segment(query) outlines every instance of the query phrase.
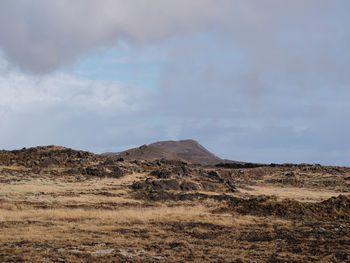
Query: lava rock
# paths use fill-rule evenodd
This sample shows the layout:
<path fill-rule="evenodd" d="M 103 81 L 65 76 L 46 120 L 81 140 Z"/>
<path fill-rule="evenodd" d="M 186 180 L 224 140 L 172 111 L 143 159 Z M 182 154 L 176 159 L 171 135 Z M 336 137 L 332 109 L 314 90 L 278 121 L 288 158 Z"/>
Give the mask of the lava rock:
<path fill-rule="evenodd" d="M 238 192 L 237 188 L 235 186 L 231 180 L 228 180 L 226 183 L 226 184 L 231 192 Z"/>
<path fill-rule="evenodd" d="M 151 176 L 154 176 L 160 179 L 162 179 L 160 178 L 166 179 L 171 177 L 171 172 L 165 169 L 161 169 L 159 170 L 155 170 L 150 173 Z"/>
<path fill-rule="evenodd" d="M 219 176 L 218 172 L 214 171 L 210 171 L 209 173 L 208 171 L 208 177 L 213 180 L 218 182 L 222 182 L 224 181 L 220 175 Z"/>
<path fill-rule="evenodd" d="M 42 163 L 44 166 L 58 165 L 60 164 L 58 160 L 52 157 L 49 157 L 45 159 Z"/>
<path fill-rule="evenodd" d="M 178 181 L 174 179 L 169 179 L 171 180 L 158 180 L 152 181 L 152 189 L 155 190 L 179 190 L 180 188 L 179 182 Z"/>
<path fill-rule="evenodd" d="M 188 181 L 183 181 L 180 186 L 181 190 L 183 191 L 187 191 L 198 190 L 199 188 L 199 186 L 195 183 Z"/>

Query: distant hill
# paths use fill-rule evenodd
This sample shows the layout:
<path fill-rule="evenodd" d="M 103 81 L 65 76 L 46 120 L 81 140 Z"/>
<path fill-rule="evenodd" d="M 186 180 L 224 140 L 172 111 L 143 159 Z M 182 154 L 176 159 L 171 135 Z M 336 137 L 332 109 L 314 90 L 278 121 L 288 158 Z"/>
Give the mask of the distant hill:
<path fill-rule="evenodd" d="M 122 157 L 126 160 L 147 160 L 151 161 L 159 159 L 178 160 L 194 164 L 213 165 L 220 163 L 232 162 L 233 161 L 224 160 L 216 156 L 210 152 L 201 145 L 196 141 L 192 140 L 182 140 L 180 141 L 164 141 L 158 142 L 148 145 L 143 145 L 137 148 L 130 149 L 122 152 L 116 153 L 105 153 L 105 155 L 118 157 Z"/>

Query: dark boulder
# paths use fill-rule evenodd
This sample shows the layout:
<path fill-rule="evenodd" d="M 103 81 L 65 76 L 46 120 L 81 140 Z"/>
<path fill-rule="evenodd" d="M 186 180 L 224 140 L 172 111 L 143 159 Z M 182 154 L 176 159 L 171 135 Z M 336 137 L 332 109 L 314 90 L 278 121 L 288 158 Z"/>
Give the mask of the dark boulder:
<path fill-rule="evenodd" d="M 208 178 L 212 179 L 214 181 L 219 182 L 223 182 L 223 181 L 222 177 L 218 174 L 219 173 L 215 171 L 212 171 L 208 172 Z"/>
<path fill-rule="evenodd" d="M 42 163 L 43 166 L 46 166 L 59 165 L 60 163 L 57 159 L 52 157 L 49 157 L 45 159 Z"/>
<path fill-rule="evenodd" d="M 171 177 L 171 172 L 165 169 L 157 169 L 159 170 L 155 170 L 150 173 L 151 176 L 154 176 L 160 179 L 166 179 Z"/>
<path fill-rule="evenodd" d="M 174 179 L 169 179 L 171 180 L 158 180 L 152 181 L 152 189 L 155 190 L 179 190 L 180 188 L 179 182 L 178 181 Z"/>
<path fill-rule="evenodd" d="M 105 160 L 103 164 L 106 165 L 114 165 L 115 161 L 113 160 L 115 159 L 109 158 Z"/>
<path fill-rule="evenodd" d="M 180 176 L 187 176 L 191 174 L 191 169 L 190 169 L 185 165 L 181 164 L 183 165 L 176 166 L 171 169 L 172 173 L 177 175 Z"/>
<path fill-rule="evenodd" d="M 123 176 L 124 176 L 125 172 L 120 168 L 116 166 L 113 166 L 112 168 L 111 166 L 112 172 L 110 175 L 110 176 L 115 178 L 119 178 Z"/>
<path fill-rule="evenodd" d="M 147 187 L 147 183 L 146 182 L 138 181 L 134 181 L 132 185 L 131 184 L 131 188 L 136 190 L 145 189 Z"/>
<path fill-rule="evenodd" d="M 199 186 L 195 183 L 188 181 L 183 181 L 180 186 L 181 190 L 184 191 L 189 191 L 198 190 L 199 188 Z"/>
<path fill-rule="evenodd" d="M 87 168 L 83 169 L 83 174 L 86 174 L 92 176 L 96 176 L 100 177 L 104 176 L 104 172 L 101 168 L 89 167 L 85 167 Z"/>
<path fill-rule="evenodd" d="M 177 180 L 173 179 L 165 180 L 153 180 L 150 178 L 148 178 L 144 181 L 135 181 L 131 186 L 132 189 L 146 189 L 152 191 L 157 191 L 174 190 L 178 190 L 180 189 L 180 185 Z"/>
<path fill-rule="evenodd" d="M 226 183 L 227 186 L 231 192 L 238 192 L 238 190 L 235 186 L 231 180 L 228 180 Z"/>

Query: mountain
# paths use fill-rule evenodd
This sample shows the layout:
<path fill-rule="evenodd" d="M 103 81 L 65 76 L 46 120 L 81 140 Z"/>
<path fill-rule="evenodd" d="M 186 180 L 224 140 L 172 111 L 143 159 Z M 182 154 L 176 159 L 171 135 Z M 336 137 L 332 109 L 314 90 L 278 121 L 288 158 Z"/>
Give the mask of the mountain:
<path fill-rule="evenodd" d="M 158 159 L 177 160 L 186 162 L 194 164 L 213 165 L 225 162 L 229 162 L 218 157 L 213 154 L 206 149 L 196 141 L 192 140 L 183 140 L 179 141 L 164 141 L 153 143 L 149 145 L 143 145 L 137 148 L 130 149 L 122 152 L 116 153 L 106 153 L 105 155 L 111 156 L 120 157 L 127 160 L 144 160 L 153 161 Z"/>

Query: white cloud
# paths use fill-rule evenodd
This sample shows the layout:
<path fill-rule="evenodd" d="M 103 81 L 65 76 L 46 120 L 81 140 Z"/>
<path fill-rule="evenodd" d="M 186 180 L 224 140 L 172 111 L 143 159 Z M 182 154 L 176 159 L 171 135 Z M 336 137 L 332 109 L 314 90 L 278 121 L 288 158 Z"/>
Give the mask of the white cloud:
<path fill-rule="evenodd" d="M 114 139 L 127 134 L 128 127 L 122 127 L 128 119 L 148 110 L 149 106 L 146 94 L 140 90 L 115 81 L 90 80 L 76 77 L 67 73 L 58 72 L 41 76 L 27 75 L 13 69 L 4 69 L 0 74 L 0 146 L 8 149 L 19 148 L 26 146 L 56 144 L 83 149 L 93 150 L 106 148 Z"/>
<path fill-rule="evenodd" d="M 131 87 L 126 87 L 121 83 L 110 81 L 93 80 L 78 78 L 68 74 L 58 72 L 41 77 L 23 74 L 16 71 L 10 71 L 0 75 L 0 104 L 1 108 L 17 113 L 28 111 L 28 108 L 35 108 L 68 107 L 80 109 L 82 111 L 90 111 L 99 112 L 102 114 L 121 114 L 127 112 L 137 111 L 143 104 L 141 98 L 143 93 Z"/>

